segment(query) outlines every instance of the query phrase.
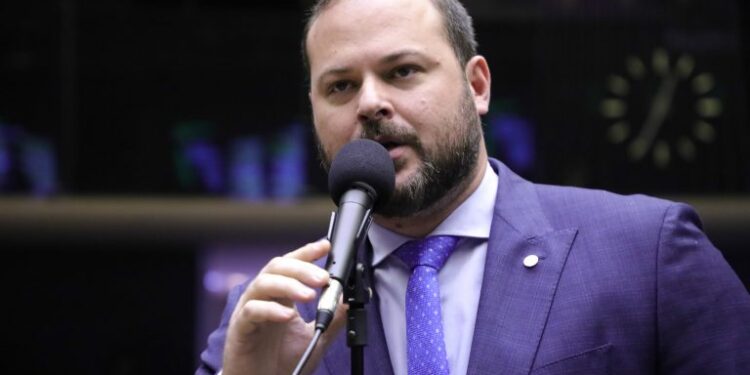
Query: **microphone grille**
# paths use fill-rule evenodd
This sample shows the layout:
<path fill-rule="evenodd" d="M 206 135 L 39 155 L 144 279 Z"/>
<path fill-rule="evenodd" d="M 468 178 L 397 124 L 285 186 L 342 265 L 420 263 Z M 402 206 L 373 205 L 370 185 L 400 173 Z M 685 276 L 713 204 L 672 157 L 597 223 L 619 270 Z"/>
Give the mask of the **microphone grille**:
<path fill-rule="evenodd" d="M 374 141 L 365 139 L 359 139 L 346 144 L 337 154 L 332 161 L 328 178 L 329 191 L 334 202 L 338 204 L 341 197 L 347 190 L 359 184 L 364 184 L 371 188 L 377 195 L 374 206 L 374 211 L 386 204 L 394 190 L 395 180 L 395 174 L 394 165 L 386 149 L 380 144 Z"/>

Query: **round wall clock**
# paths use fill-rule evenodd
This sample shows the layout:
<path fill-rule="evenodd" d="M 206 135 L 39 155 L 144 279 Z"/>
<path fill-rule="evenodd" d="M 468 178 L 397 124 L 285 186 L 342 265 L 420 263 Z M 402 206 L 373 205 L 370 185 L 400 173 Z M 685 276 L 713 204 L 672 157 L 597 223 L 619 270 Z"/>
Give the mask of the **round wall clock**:
<path fill-rule="evenodd" d="M 610 75 L 606 80 L 607 96 L 600 102 L 600 113 L 607 121 L 606 140 L 612 144 L 623 146 L 627 160 L 633 163 L 650 163 L 659 168 L 666 168 L 677 156 L 688 163 L 697 159 L 699 144 L 711 144 L 716 139 L 716 128 L 713 121 L 723 113 L 723 103 L 718 97 L 712 96 L 716 83 L 713 73 L 697 71 L 694 57 L 686 53 L 673 59 L 665 48 L 656 48 L 649 59 L 630 55 L 624 60 L 624 73 Z"/>

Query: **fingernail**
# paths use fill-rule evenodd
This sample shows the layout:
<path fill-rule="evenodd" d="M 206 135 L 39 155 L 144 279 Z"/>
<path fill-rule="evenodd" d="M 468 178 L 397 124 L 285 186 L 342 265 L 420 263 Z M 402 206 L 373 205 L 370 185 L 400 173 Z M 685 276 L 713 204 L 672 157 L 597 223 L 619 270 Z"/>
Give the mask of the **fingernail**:
<path fill-rule="evenodd" d="M 315 292 L 312 290 L 308 290 L 310 289 L 306 290 L 302 293 L 304 298 L 313 298 L 315 296 Z"/>
<path fill-rule="evenodd" d="M 291 309 L 287 309 L 284 313 L 285 318 L 289 319 L 293 318 L 295 314 L 295 310 Z"/>

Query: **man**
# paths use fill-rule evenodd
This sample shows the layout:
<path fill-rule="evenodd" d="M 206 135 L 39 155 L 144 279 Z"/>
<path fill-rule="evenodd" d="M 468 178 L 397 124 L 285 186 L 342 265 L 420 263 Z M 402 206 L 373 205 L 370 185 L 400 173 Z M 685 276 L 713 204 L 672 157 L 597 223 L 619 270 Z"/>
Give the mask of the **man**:
<path fill-rule="evenodd" d="M 305 33 L 304 50 L 310 70 L 310 97 L 322 158 L 326 166 L 343 145 L 357 138 L 370 138 L 386 146 L 396 168 L 396 193 L 377 216 L 369 233 L 367 251 L 371 264 L 375 296 L 369 306 L 369 342 L 364 354 L 367 373 L 540 374 L 661 374 L 745 374 L 750 367 L 750 296 L 718 252 L 700 231 L 697 215 L 686 206 L 642 196 L 624 197 L 600 191 L 537 185 L 523 180 L 497 161 L 487 158 L 479 116 L 487 112 L 490 95 L 490 71 L 484 58 L 477 55 L 470 17 L 456 0 L 321 0 L 314 8 Z M 211 336 L 197 373 L 250 374 L 290 374 L 311 338 L 316 289 L 327 285 L 328 274 L 314 262 L 326 256 L 331 244 L 321 240 L 271 260 L 254 280 L 232 291 L 220 327 Z M 342 304 L 307 367 L 322 373 L 349 373 L 349 356 L 341 330 L 345 308 Z M 445 265 L 429 266 L 410 263 L 432 249 L 451 248 L 438 256 Z M 417 280 L 423 277 L 435 281 L 429 294 Z M 437 237 L 439 245 L 423 245 Z"/>

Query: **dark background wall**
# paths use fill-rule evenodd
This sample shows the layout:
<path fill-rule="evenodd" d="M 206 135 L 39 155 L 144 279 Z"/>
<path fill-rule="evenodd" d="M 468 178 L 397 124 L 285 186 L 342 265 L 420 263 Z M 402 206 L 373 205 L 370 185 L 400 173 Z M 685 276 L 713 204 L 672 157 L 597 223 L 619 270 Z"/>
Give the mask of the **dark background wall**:
<path fill-rule="evenodd" d="M 324 234 L 329 206 L 325 196 L 325 177 L 317 166 L 299 47 L 303 13 L 311 1 L 102 0 L 98 1 L 56 0 L 0 2 L 0 256 L 5 303 L 2 332 L 12 349 L 0 369 L 24 373 L 190 373 L 207 332 L 216 324 L 229 285 L 256 272 L 266 258 Z M 750 126 L 747 113 L 750 82 L 750 5 L 741 0 L 505 0 L 466 0 L 475 21 L 481 53 L 488 58 L 493 75 L 492 112 L 483 119 L 490 153 L 534 181 L 607 189 L 622 193 L 640 192 L 689 201 L 702 213 L 709 234 L 746 284 L 750 286 L 750 217 Z M 669 78 L 678 80 L 663 117 L 654 118 L 654 108 L 666 104 L 658 94 Z M 654 139 L 642 144 L 638 135 L 648 126 L 657 127 Z"/>
<path fill-rule="evenodd" d="M 110 243 L 93 244 L 81 243 L 35 245 L 6 243 L 3 247 L 2 260 L 3 267 L 2 288 L 5 301 L 2 315 L 6 359 L 0 367 L 6 373 L 43 374 L 167 374 L 190 373 L 194 368 L 194 336 L 196 298 L 195 255 L 177 246 L 120 246 Z"/>
<path fill-rule="evenodd" d="M 3 44 L 0 69 L 0 122 L 4 128 L 20 127 L 26 135 L 49 140 L 58 165 L 54 175 L 58 194 L 165 194 L 226 193 L 230 188 L 229 178 L 217 189 L 181 180 L 177 159 L 186 136 L 211 142 L 223 157 L 217 168 L 228 168 L 232 143 L 244 137 L 255 137 L 269 144 L 278 144 L 288 124 L 303 123 L 304 169 L 308 173 L 301 193 L 323 193 L 326 189 L 315 160 L 304 74 L 298 53 L 305 2 L 173 1 L 108 0 L 93 2 L 61 0 L 54 2 L 4 1 L 0 14 Z M 493 74 L 493 106 L 485 121 L 491 150 L 522 174 L 539 181 L 606 188 L 621 192 L 682 193 L 746 192 L 750 187 L 750 137 L 747 119 L 747 39 L 743 21 L 747 5 L 735 0 L 506 1 L 498 2 L 475 0 L 466 2 L 475 19 L 481 54 L 488 56 Z M 690 71 L 680 78 L 664 120 L 656 122 L 659 130 L 639 159 L 628 153 L 656 102 L 656 94 L 667 76 L 656 66 L 660 55 L 671 75 L 686 61 Z M 4 191 L 24 191 L 30 183 L 20 170 L 14 180 L 0 185 Z M 613 136 L 613 124 L 628 124 L 628 135 Z M 697 77 L 710 78 L 706 91 L 694 91 Z M 619 79 L 627 91 L 612 92 L 612 79 Z M 636 77 L 629 67 L 634 60 L 642 72 Z M 699 120 L 709 125 L 701 134 L 695 129 Z"/>

